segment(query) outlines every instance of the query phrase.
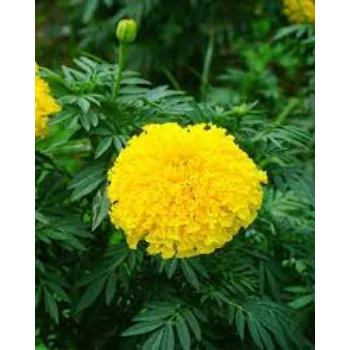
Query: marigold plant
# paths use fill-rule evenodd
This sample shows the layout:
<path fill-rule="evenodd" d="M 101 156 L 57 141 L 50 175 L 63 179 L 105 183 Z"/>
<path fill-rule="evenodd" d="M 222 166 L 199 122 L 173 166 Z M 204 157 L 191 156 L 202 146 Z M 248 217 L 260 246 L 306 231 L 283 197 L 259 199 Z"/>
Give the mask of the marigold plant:
<path fill-rule="evenodd" d="M 178 257 L 188 257 L 212 252 L 229 241 L 239 232 L 240 228 L 249 226 L 256 217 L 262 202 L 263 192 L 260 184 L 267 182 L 266 173 L 259 170 L 249 156 L 236 145 L 232 135 L 227 135 L 225 129 L 212 125 L 200 124 L 183 128 L 175 123 L 147 125 L 142 134 L 132 138 L 126 149 L 122 151 L 109 173 L 110 185 L 108 191 L 109 198 L 112 203 L 110 217 L 113 224 L 125 231 L 129 246 L 134 249 L 142 238 L 149 244 L 148 249 L 149 254 L 161 254 L 163 258 Z"/>
<path fill-rule="evenodd" d="M 49 115 L 59 112 L 61 108 L 54 98 L 50 95 L 50 89 L 47 83 L 40 77 L 37 74 L 39 68 L 37 64 L 35 63 L 35 118 L 35 138 L 41 138 L 46 136 L 48 131 L 48 119 Z"/>

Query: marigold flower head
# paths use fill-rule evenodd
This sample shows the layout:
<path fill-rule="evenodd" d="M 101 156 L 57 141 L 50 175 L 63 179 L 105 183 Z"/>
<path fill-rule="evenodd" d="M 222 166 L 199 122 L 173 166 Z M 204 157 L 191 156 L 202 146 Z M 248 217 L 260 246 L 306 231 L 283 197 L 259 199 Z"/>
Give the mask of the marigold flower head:
<path fill-rule="evenodd" d="M 315 23 L 315 0 L 283 0 L 284 4 L 284 13 L 292 23 Z"/>
<path fill-rule="evenodd" d="M 180 257 L 188 257 L 210 253 L 232 239 L 242 227 L 246 228 L 253 222 L 261 205 L 263 194 L 261 183 L 267 183 L 266 173 L 259 170 L 249 156 L 236 145 L 232 135 L 227 135 L 225 129 L 212 125 L 200 124 L 183 128 L 175 123 L 147 125 L 141 135 L 132 137 L 127 146 L 120 154 L 108 175 L 109 180 L 108 195 L 111 202 L 110 219 L 115 226 L 124 230 L 130 249 L 136 249 L 138 242 L 144 239 L 148 244 L 148 253 L 153 254 L 161 254 L 163 258 Z"/>
<path fill-rule="evenodd" d="M 46 136 L 48 131 L 48 115 L 61 111 L 61 108 L 56 101 L 50 94 L 50 89 L 47 83 L 41 78 L 36 74 L 35 77 L 35 137 L 41 138 Z M 35 74 L 38 70 L 38 66 L 35 62 Z"/>

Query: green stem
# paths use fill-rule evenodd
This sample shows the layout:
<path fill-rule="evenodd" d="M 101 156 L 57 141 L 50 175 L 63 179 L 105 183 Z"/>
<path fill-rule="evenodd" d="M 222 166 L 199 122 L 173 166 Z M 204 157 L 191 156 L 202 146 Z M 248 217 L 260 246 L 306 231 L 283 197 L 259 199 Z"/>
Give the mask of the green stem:
<path fill-rule="evenodd" d="M 208 87 L 209 83 L 209 78 L 210 68 L 213 56 L 214 46 L 214 35 L 215 34 L 211 33 L 209 40 L 208 46 L 206 52 L 203 69 L 201 80 L 201 85 L 200 90 L 201 100 L 205 102 Z"/>
<path fill-rule="evenodd" d="M 276 124 L 283 124 L 286 119 L 297 105 L 298 105 L 298 100 L 296 99 L 291 99 L 286 106 L 282 111 L 277 117 L 275 121 Z"/>
<path fill-rule="evenodd" d="M 118 94 L 120 89 L 122 72 L 124 70 L 126 61 L 126 45 L 122 43 L 120 43 L 119 50 L 119 57 L 118 68 L 116 72 L 115 79 L 114 87 L 112 97 L 114 99 L 116 98 Z"/>

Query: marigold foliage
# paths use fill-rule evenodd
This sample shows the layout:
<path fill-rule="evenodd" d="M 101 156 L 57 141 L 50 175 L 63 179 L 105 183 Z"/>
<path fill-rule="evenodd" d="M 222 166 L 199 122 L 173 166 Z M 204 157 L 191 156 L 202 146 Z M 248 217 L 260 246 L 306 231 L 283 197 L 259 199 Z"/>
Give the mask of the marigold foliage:
<path fill-rule="evenodd" d="M 35 138 L 42 138 L 46 136 L 48 132 L 48 115 L 61 111 L 61 108 L 54 98 L 50 95 L 50 89 L 47 83 L 41 78 L 36 74 L 35 77 Z M 35 73 L 37 73 L 39 67 L 35 62 Z"/>
<path fill-rule="evenodd" d="M 315 0 L 284 0 L 284 12 L 288 18 L 292 23 L 315 23 Z"/>
<path fill-rule="evenodd" d="M 232 135 L 227 135 L 226 130 L 212 125 L 200 124 L 183 128 L 175 123 L 147 125 L 141 135 L 132 137 L 127 146 L 120 154 L 108 175 L 109 179 L 108 196 L 111 202 L 110 219 L 115 226 L 124 230 L 130 249 L 136 249 L 138 242 L 144 239 L 148 244 L 148 253 L 153 254 L 161 254 L 163 258 L 179 257 L 179 258 L 211 253 L 232 239 L 242 227 L 246 228 L 253 222 L 262 203 L 263 193 L 261 183 L 267 183 L 266 173 L 259 170 L 249 156 L 236 145 Z"/>

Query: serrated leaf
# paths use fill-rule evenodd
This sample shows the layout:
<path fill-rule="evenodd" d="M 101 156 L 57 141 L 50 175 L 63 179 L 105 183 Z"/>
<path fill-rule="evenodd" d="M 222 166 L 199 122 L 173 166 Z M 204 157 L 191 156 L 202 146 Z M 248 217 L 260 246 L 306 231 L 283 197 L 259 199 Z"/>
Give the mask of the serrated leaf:
<path fill-rule="evenodd" d="M 306 288 L 302 286 L 289 286 L 291 287 L 286 287 L 285 290 L 286 291 L 297 294 L 305 294 L 303 293 L 307 292 L 307 288 Z"/>
<path fill-rule="evenodd" d="M 74 80 L 74 79 L 71 73 L 68 68 L 69 67 L 63 66 L 62 67 L 62 72 L 64 76 L 65 81 L 69 84 L 71 84 Z"/>
<path fill-rule="evenodd" d="M 178 337 L 183 350 L 190 350 L 191 344 L 190 334 L 187 326 L 182 316 L 180 315 L 178 315 L 176 319 L 175 325 Z"/>
<path fill-rule="evenodd" d="M 123 147 L 123 145 L 121 141 L 117 136 L 113 136 L 113 143 L 115 148 L 119 153 Z"/>
<path fill-rule="evenodd" d="M 108 279 L 106 286 L 105 295 L 106 304 L 109 305 L 113 298 L 116 290 L 116 280 L 114 274 L 111 274 Z"/>
<path fill-rule="evenodd" d="M 243 313 L 239 308 L 236 313 L 236 318 L 235 320 L 237 331 L 242 341 L 243 339 L 244 341 L 244 334 L 245 318 Z"/>
<path fill-rule="evenodd" d="M 203 277 L 208 278 L 209 278 L 209 276 L 205 268 L 197 259 L 193 258 L 189 260 L 189 263 L 194 269 L 195 270 L 200 273 Z"/>
<path fill-rule="evenodd" d="M 70 301 L 70 297 L 69 296 L 61 287 L 58 283 L 58 281 L 53 282 L 46 280 L 44 283 L 47 288 L 49 289 L 61 299 L 68 302 Z"/>
<path fill-rule="evenodd" d="M 208 319 L 206 315 L 201 311 L 198 309 L 196 308 L 192 310 L 195 316 L 200 320 L 205 323 L 209 322 L 208 321 Z"/>
<path fill-rule="evenodd" d="M 95 152 L 95 159 L 99 158 L 102 154 L 106 152 L 112 143 L 112 137 L 106 137 L 101 140 L 101 141 L 98 145 Z"/>
<path fill-rule="evenodd" d="M 166 97 L 175 96 L 184 95 L 184 92 L 180 91 L 169 90 L 168 87 L 169 86 L 160 86 L 148 91 L 145 97 L 146 97 L 147 100 L 151 102 L 155 102 L 160 100 Z"/>
<path fill-rule="evenodd" d="M 147 88 L 137 87 L 124 87 L 120 89 L 120 94 L 123 95 L 141 95 L 147 92 L 148 90 Z"/>
<path fill-rule="evenodd" d="M 82 114 L 86 115 L 88 112 L 90 108 L 90 102 L 87 100 L 83 98 L 78 98 L 78 100 L 76 102 L 79 107 L 80 107 Z"/>
<path fill-rule="evenodd" d="M 106 271 L 106 269 L 104 268 L 98 268 L 100 269 L 96 269 L 89 273 L 83 276 L 77 283 L 78 286 L 83 286 L 89 284 L 93 281 L 99 279 Z"/>
<path fill-rule="evenodd" d="M 138 323 L 128 328 L 128 329 L 121 333 L 121 336 L 133 336 L 148 333 L 164 325 L 164 321 L 155 321 L 153 322 L 146 322 Z"/>
<path fill-rule="evenodd" d="M 232 307 L 228 307 L 228 324 L 231 325 L 232 325 L 235 318 L 235 313 L 236 309 Z"/>
<path fill-rule="evenodd" d="M 175 307 L 172 309 L 163 309 L 159 308 L 155 309 L 151 309 L 143 310 L 145 311 L 139 313 L 133 320 L 138 322 L 143 321 L 152 321 L 163 320 L 170 317 L 171 316 L 175 313 Z"/>
<path fill-rule="evenodd" d="M 163 339 L 161 347 L 162 350 L 173 350 L 175 347 L 174 331 L 173 330 L 172 325 L 169 324 L 165 327 L 164 332 Z"/>
<path fill-rule="evenodd" d="M 150 85 L 152 84 L 148 81 L 144 79 L 136 77 L 132 77 L 123 79 L 122 78 L 121 85 Z"/>
<path fill-rule="evenodd" d="M 275 348 L 273 341 L 270 335 L 265 329 L 264 327 L 259 327 L 259 331 L 262 341 L 264 344 L 266 349 L 269 350 L 274 350 Z"/>
<path fill-rule="evenodd" d="M 83 70 L 84 72 L 89 73 L 91 74 L 92 72 L 91 67 L 81 60 L 79 59 L 73 59 L 74 64 Z"/>
<path fill-rule="evenodd" d="M 96 179 L 92 182 L 88 184 L 85 188 L 78 188 L 73 191 L 72 196 L 72 201 L 75 201 L 85 196 L 90 193 L 98 187 L 104 180 L 104 178 L 99 178 L 97 179 Z"/>
<path fill-rule="evenodd" d="M 36 309 L 40 301 L 41 297 L 42 290 L 41 287 L 36 287 L 35 292 L 35 307 Z"/>
<path fill-rule="evenodd" d="M 50 315 L 54 320 L 57 324 L 59 321 L 59 316 L 58 311 L 57 304 L 55 300 L 51 294 L 45 289 L 44 288 L 45 305 L 46 309 Z"/>
<path fill-rule="evenodd" d="M 91 145 L 89 140 L 87 139 L 82 139 L 80 140 L 76 140 L 68 141 L 63 144 L 58 144 L 52 147 L 48 148 L 45 152 L 49 155 L 67 155 L 80 154 L 91 151 Z"/>
<path fill-rule="evenodd" d="M 49 225 L 50 221 L 49 223 L 48 217 L 47 219 L 46 216 L 41 213 L 40 212 L 36 210 L 35 213 L 35 220 L 40 222 L 45 225 Z"/>
<path fill-rule="evenodd" d="M 106 195 L 105 191 L 99 190 L 101 191 L 98 191 L 92 202 L 92 231 L 93 231 L 100 225 L 103 220 L 108 214 L 109 209 L 110 205 L 109 201 Z"/>
<path fill-rule="evenodd" d="M 97 178 L 103 177 L 105 170 L 103 166 L 99 163 L 100 164 L 90 166 L 79 171 L 74 177 L 72 182 L 68 187 L 69 189 L 73 189 L 79 187 L 84 187 Z"/>
<path fill-rule="evenodd" d="M 98 126 L 99 122 L 99 118 L 97 114 L 98 113 L 92 112 L 90 112 L 89 115 L 90 121 L 92 125 L 94 128 Z"/>
<path fill-rule="evenodd" d="M 89 132 L 91 128 L 91 124 L 87 114 L 83 113 L 82 112 L 79 117 L 81 124 L 85 130 Z"/>
<path fill-rule="evenodd" d="M 98 7 L 99 1 L 100 0 L 86 0 L 85 2 L 85 6 L 83 10 L 83 21 L 84 23 L 88 23 L 92 18 L 94 13 Z"/>
<path fill-rule="evenodd" d="M 107 7 L 111 7 L 113 4 L 113 0 L 104 0 L 104 2 Z"/>
<path fill-rule="evenodd" d="M 186 320 L 194 334 L 197 340 L 200 341 L 201 339 L 201 330 L 198 322 L 194 315 L 193 315 L 191 311 L 188 311 L 184 316 Z"/>
<path fill-rule="evenodd" d="M 186 260 L 181 260 L 181 267 L 185 277 L 188 282 L 189 283 L 198 291 L 200 290 L 200 286 L 198 278 L 193 269 Z"/>
<path fill-rule="evenodd" d="M 77 311 L 80 312 L 82 311 L 91 305 L 97 298 L 100 294 L 103 288 L 104 284 L 106 280 L 106 276 L 103 276 L 103 277 L 97 280 L 92 284 L 90 285 L 83 295 L 79 302 L 77 307 Z"/>
<path fill-rule="evenodd" d="M 170 263 L 171 264 L 167 264 L 165 270 L 167 275 L 169 279 L 173 276 L 176 270 L 178 263 L 178 259 L 174 257 Z"/>
<path fill-rule="evenodd" d="M 249 332 L 250 330 L 250 334 L 254 342 L 258 347 L 263 348 L 263 345 L 260 336 L 258 328 L 257 323 L 253 317 L 249 316 L 247 320 L 248 326 Z"/>
<path fill-rule="evenodd" d="M 313 293 L 309 295 L 306 295 L 296 299 L 288 303 L 288 306 L 294 309 L 299 309 L 304 307 L 314 302 L 315 301 Z"/>
<path fill-rule="evenodd" d="M 268 269 L 266 269 L 266 275 L 269 287 L 274 298 L 279 301 L 280 299 L 280 297 L 279 286 L 273 273 Z"/>
<path fill-rule="evenodd" d="M 163 328 L 154 332 L 146 341 L 143 345 L 142 348 L 142 350 L 158 350 L 160 347 L 163 335 L 164 330 Z"/>

